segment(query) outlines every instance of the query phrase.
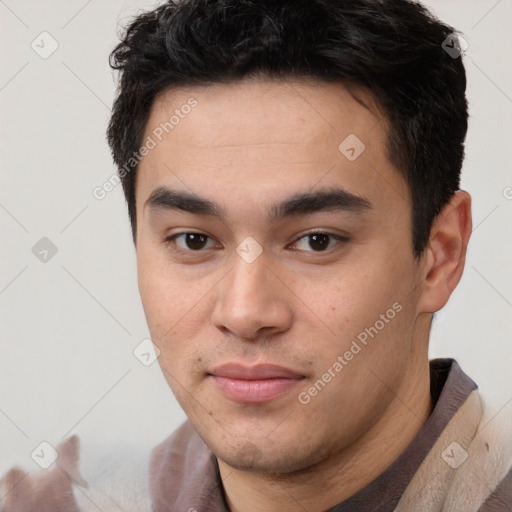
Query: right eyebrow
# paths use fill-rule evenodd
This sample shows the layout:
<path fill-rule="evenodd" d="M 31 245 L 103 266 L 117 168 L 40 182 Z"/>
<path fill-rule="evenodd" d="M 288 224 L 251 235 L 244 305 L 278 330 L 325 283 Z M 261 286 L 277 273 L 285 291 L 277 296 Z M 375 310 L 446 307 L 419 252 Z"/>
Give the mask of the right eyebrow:
<path fill-rule="evenodd" d="M 222 207 L 216 203 L 189 192 L 172 190 L 166 187 L 160 186 L 154 190 L 144 204 L 144 208 L 172 210 L 178 209 L 195 214 L 219 217 L 225 217 L 226 213 Z"/>

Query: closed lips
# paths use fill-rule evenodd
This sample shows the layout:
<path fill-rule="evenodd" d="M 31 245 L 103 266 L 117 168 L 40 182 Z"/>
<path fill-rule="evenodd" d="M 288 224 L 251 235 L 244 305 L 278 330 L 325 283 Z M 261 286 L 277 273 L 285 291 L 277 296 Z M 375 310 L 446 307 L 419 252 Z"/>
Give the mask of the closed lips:
<path fill-rule="evenodd" d="M 257 380 L 281 378 L 296 379 L 302 379 L 304 376 L 290 369 L 278 365 L 268 364 L 260 364 L 252 367 L 242 365 L 238 363 L 228 363 L 215 367 L 210 373 L 211 375 L 233 379 L 244 380 Z"/>

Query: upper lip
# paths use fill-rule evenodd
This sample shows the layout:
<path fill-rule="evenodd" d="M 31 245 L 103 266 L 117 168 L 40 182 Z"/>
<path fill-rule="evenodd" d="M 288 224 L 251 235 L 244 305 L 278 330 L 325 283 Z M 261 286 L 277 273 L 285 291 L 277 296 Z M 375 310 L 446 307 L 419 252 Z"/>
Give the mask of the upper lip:
<path fill-rule="evenodd" d="M 251 380 L 277 378 L 291 378 L 295 379 L 304 377 L 302 375 L 282 366 L 271 364 L 260 364 L 252 366 L 248 366 L 237 363 L 228 363 L 215 367 L 210 373 L 213 375 L 221 377 L 225 377 L 234 379 Z"/>

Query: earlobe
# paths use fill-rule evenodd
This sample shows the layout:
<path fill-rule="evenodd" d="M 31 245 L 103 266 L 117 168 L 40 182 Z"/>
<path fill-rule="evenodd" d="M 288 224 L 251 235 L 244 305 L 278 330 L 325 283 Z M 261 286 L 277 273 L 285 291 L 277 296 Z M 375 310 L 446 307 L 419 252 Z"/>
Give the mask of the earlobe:
<path fill-rule="evenodd" d="M 421 297 L 418 304 L 419 312 L 434 313 L 444 306 L 460 280 L 464 267 L 467 248 L 472 229 L 471 208 L 471 196 L 465 191 L 459 191 L 455 193 L 450 201 L 443 209 L 435 220 L 431 230 L 429 245 L 424 260 L 424 280 Z"/>

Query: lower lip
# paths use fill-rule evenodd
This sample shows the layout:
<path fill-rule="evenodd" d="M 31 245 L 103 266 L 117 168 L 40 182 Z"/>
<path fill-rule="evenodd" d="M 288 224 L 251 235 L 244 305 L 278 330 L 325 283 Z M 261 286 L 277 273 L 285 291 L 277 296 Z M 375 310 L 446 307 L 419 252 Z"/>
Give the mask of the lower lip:
<path fill-rule="evenodd" d="M 279 397 L 290 390 L 303 380 L 302 378 L 274 378 L 255 380 L 249 380 L 235 379 L 217 376 L 212 376 L 218 388 L 228 397 L 236 401 L 247 403 L 263 403 Z"/>

